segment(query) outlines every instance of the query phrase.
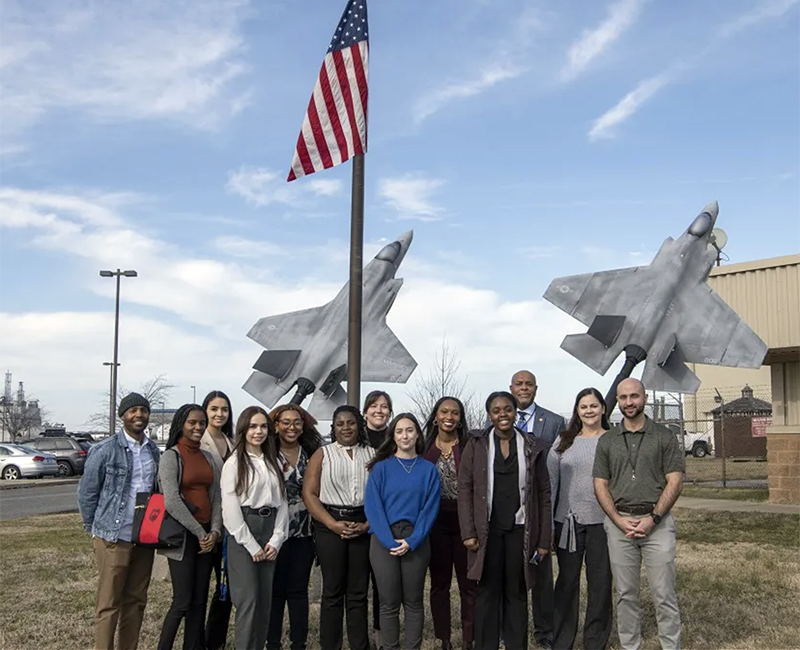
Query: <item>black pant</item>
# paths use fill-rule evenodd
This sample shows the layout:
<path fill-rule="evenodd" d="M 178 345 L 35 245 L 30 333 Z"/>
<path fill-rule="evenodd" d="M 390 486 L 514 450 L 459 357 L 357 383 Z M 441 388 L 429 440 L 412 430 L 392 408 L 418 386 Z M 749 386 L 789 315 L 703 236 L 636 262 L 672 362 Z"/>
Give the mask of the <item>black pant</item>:
<path fill-rule="evenodd" d="M 524 528 L 520 526 L 510 531 L 503 531 L 491 528 L 485 553 L 482 576 L 478 586 L 476 601 L 475 632 L 475 650 L 498 650 L 501 632 L 507 650 L 526 650 L 528 634 L 527 590 L 525 581 L 524 544 Z"/>
<path fill-rule="evenodd" d="M 267 650 L 276 650 L 281 647 L 284 611 L 288 604 L 290 627 L 289 636 L 291 650 L 302 650 L 306 648 L 309 622 L 309 602 L 308 587 L 315 554 L 313 537 L 291 537 L 284 542 L 277 558 L 273 584 L 273 594 L 272 607 L 267 635 Z"/>
<path fill-rule="evenodd" d="M 350 650 L 365 650 L 369 647 L 367 624 L 367 599 L 369 579 L 369 534 L 346 540 L 315 521 L 314 537 L 323 579 L 320 613 L 320 645 L 322 650 L 342 650 L 342 622 L 345 609 L 347 613 L 347 632 Z"/>
<path fill-rule="evenodd" d="M 553 596 L 554 592 L 552 558 L 552 553 L 548 553 L 534 569 L 535 582 L 531 592 L 531 605 L 534 628 L 534 638 L 537 643 L 545 645 L 552 643 L 554 626 L 554 605 Z"/>
<path fill-rule="evenodd" d="M 451 641 L 451 586 L 453 570 L 455 570 L 459 590 L 461 610 L 462 638 L 465 643 L 472 643 L 474 638 L 475 598 L 477 583 L 467 578 L 467 551 L 461 538 L 455 500 L 442 500 L 437 519 L 432 528 L 429 536 L 431 548 L 430 575 L 430 605 L 436 639 Z"/>
<path fill-rule="evenodd" d="M 561 548 L 557 549 L 559 572 L 555 587 L 554 601 L 555 605 L 553 646 L 555 650 L 572 650 L 577 633 L 579 615 L 581 570 L 585 559 L 588 593 L 583 638 L 584 650 L 604 650 L 608 642 L 612 626 L 612 575 L 608 553 L 607 538 L 602 524 L 592 525 L 575 524 L 577 548 L 573 553 Z M 563 524 L 556 522 L 555 539 L 560 540 Z"/>
<path fill-rule="evenodd" d="M 172 602 L 164 620 L 158 644 L 158 650 L 171 650 L 181 622 L 185 617 L 183 650 L 199 650 L 204 648 L 204 622 L 212 565 L 212 553 L 199 554 L 199 539 L 188 532 L 182 560 L 168 560 L 173 592 Z"/>
<path fill-rule="evenodd" d="M 226 592 L 223 596 L 223 570 L 222 566 L 224 545 L 222 541 L 216 545 L 212 554 L 213 569 L 216 580 L 215 589 L 210 602 L 205 631 L 206 650 L 224 650 L 226 642 L 232 604 L 229 591 L 226 586 Z"/>

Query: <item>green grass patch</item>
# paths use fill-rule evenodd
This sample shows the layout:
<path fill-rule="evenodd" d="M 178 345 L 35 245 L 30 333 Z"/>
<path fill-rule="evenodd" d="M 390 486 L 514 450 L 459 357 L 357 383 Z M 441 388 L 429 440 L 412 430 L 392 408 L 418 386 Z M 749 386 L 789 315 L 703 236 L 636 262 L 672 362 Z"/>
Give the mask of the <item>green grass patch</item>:
<path fill-rule="evenodd" d="M 682 491 L 682 496 L 696 498 L 747 501 L 764 502 L 768 501 L 769 495 L 768 489 L 706 487 L 701 485 L 685 484 Z"/>

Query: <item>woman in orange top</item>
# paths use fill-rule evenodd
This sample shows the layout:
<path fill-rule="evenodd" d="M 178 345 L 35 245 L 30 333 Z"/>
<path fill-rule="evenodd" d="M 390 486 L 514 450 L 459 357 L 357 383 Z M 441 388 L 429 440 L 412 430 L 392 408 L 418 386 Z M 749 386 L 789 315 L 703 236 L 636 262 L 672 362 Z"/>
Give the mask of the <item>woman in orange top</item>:
<path fill-rule="evenodd" d="M 213 557 L 211 552 L 220 537 L 222 528 L 222 516 L 219 472 L 211 456 L 200 449 L 200 442 L 207 425 L 206 413 L 200 405 L 186 404 L 178 409 L 173 419 L 165 451 L 159 465 L 159 480 L 167 512 L 187 529 L 186 540 L 181 548 L 159 550 L 168 558 L 173 591 L 172 603 L 165 617 L 157 650 L 171 650 L 181 622 L 185 618 L 183 650 L 201 650 L 204 646 L 204 621 Z"/>

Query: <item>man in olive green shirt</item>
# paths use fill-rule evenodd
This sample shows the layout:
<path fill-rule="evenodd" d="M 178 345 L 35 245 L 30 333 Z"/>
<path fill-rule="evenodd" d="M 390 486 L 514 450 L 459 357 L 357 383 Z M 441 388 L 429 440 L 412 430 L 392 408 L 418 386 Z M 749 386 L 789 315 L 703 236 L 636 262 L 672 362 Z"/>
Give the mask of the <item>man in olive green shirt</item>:
<path fill-rule="evenodd" d="M 685 466 L 684 454 L 673 432 L 649 419 L 644 413 L 645 389 L 638 379 L 626 379 L 617 387 L 617 399 L 623 418 L 620 426 L 601 437 L 598 443 L 593 470 L 595 494 L 607 517 L 604 525 L 608 540 L 609 554 L 615 584 L 618 629 L 622 650 L 639 650 L 642 644 L 639 598 L 641 564 L 644 560 L 656 611 L 660 645 L 663 650 L 676 650 L 680 648 L 681 624 L 675 589 L 676 527 L 670 511 L 680 494 Z"/>

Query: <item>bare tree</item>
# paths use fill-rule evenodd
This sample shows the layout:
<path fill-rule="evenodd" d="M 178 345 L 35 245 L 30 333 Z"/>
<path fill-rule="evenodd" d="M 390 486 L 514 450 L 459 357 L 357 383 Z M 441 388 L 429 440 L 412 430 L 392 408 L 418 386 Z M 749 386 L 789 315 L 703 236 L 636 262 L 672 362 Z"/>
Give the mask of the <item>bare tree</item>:
<path fill-rule="evenodd" d="M 165 374 L 160 374 L 142 383 L 136 391 L 147 398 L 153 409 L 158 405 L 167 403 L 175 386 L 167 381 Z M 94 429 L 107 430 L 109 421 L 109 390 L 98 400 L 98 410 L 92 413 L 87 420 L 85 425 Z M 119 385 L 117 393 L 117 404 L 126 395 L 131 392 L 128 388 Z M 115 416 L 115 428 L 121 427 L 121 421 Z"/>
<path fill-rule="evenodd" d="M 420 417 L 427 418 L 432 411 L 437 401 L 444 396 L 451 396 L 460 399 L 464 405 L 468 425 L 473 428 L 481 426 L 485 418 L 485 413 L 474 390 L 468 390 L 468 377 L 460 375 L 461 363 L 456 351 L 450 347 L 445 337 L 440 350 L 436 355 L 433 368 L 424 376 L 417 378 L 413 386 L 406 392 Z"/>

